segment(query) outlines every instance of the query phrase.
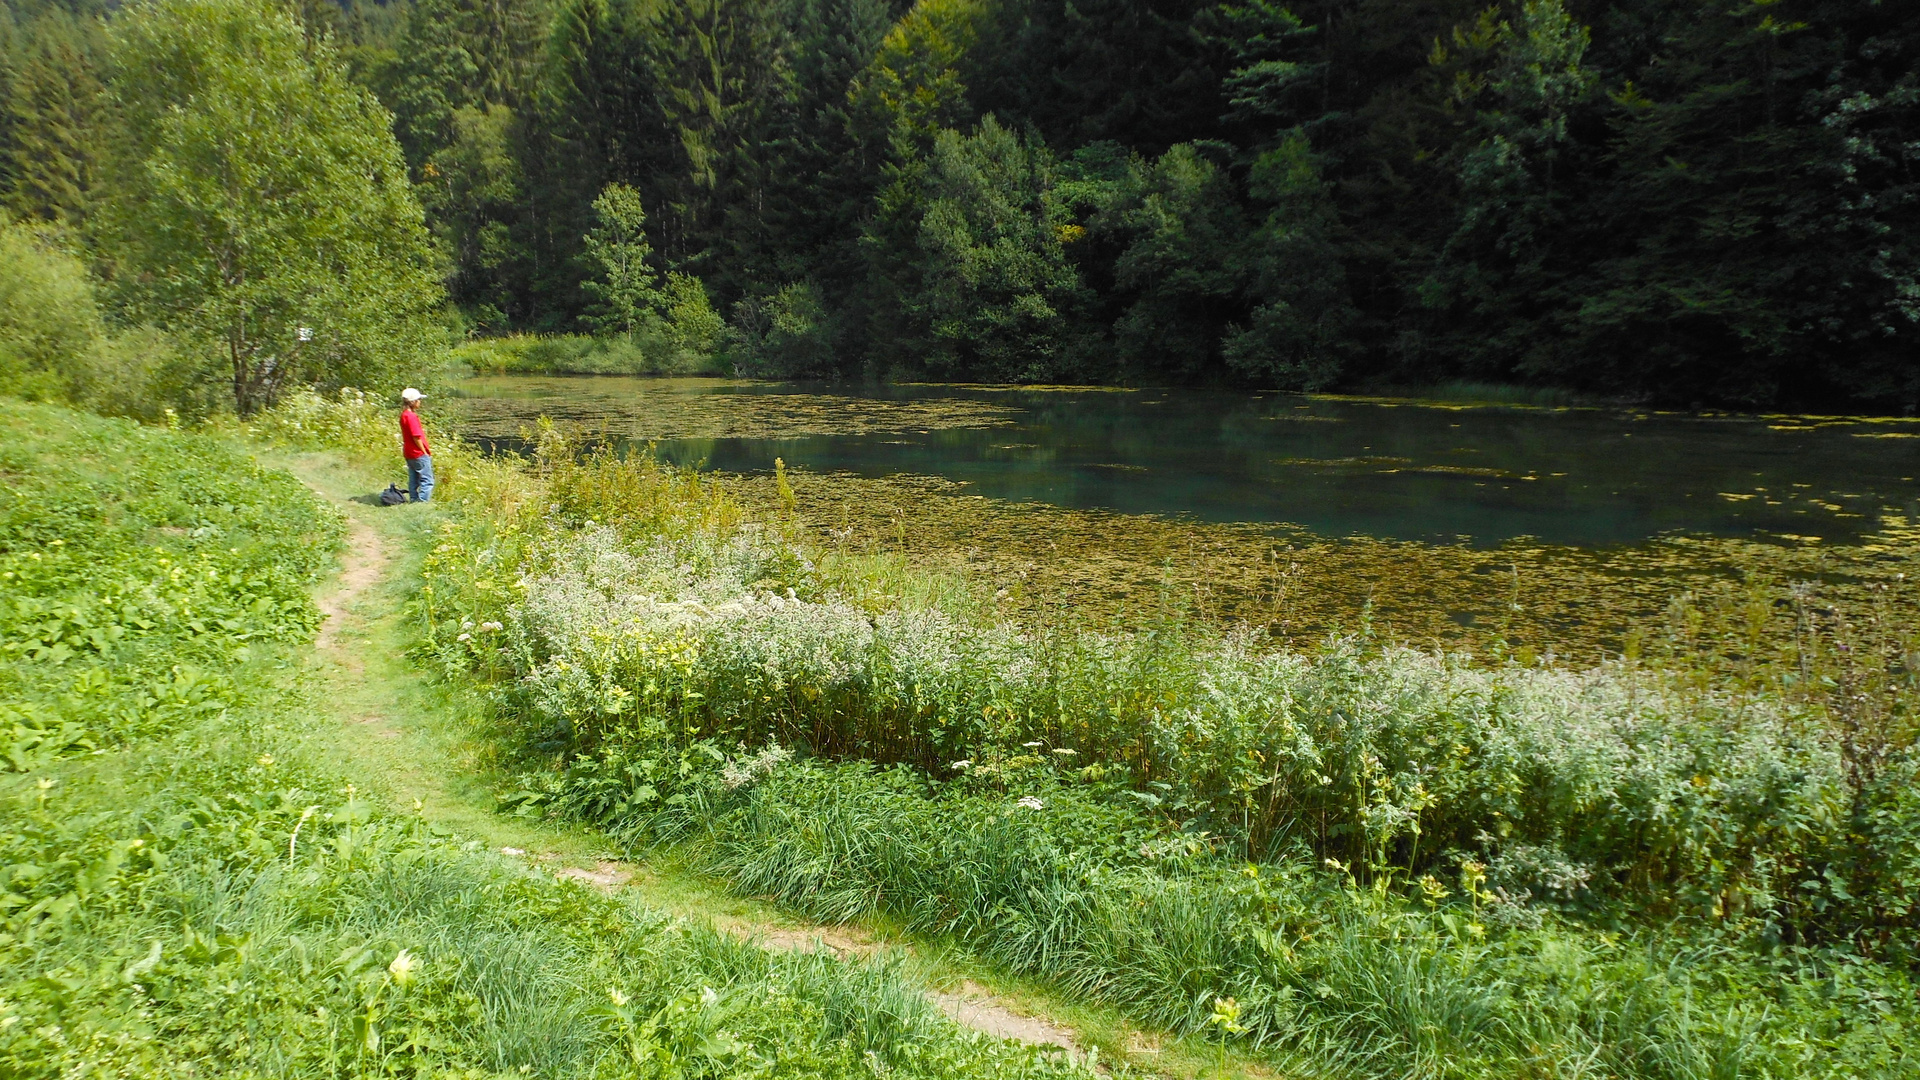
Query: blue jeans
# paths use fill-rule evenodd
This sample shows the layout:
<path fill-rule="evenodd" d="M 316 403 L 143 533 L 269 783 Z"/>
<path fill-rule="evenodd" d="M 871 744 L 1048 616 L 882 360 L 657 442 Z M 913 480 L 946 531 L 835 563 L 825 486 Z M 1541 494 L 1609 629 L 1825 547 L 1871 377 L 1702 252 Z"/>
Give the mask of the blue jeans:
<path fill-rule="evenodd" d="M 427 455 L 416 458 L 407 459 L 408 475 L 408 489 L 410 500 L 414 502 L 425 503 L 430 501 L 434 480 L 431 455 Z"/>

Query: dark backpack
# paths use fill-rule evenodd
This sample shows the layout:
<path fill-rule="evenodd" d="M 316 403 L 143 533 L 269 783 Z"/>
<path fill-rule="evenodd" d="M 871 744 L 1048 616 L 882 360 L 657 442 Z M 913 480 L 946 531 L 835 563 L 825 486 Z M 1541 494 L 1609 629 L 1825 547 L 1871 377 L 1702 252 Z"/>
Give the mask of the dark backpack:
<path fill-rule="evenodd" d="M 408 502 L 408 494 L 391 483 L 388 488 L 379 494 L 379 501 L 381 506 L 393 506 Z"/>

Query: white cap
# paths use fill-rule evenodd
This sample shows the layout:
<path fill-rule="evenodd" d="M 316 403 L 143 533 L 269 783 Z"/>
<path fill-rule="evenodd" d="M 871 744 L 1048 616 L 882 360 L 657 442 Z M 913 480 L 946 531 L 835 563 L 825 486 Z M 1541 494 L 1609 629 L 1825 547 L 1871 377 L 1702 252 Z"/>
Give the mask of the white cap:
<path fill-rule="evenodd" d="M 421 400 L 424 396 L 421 391 L 412 387 L 408 387 L 401 392 L 400 396 L 404 401 L 415 402 Z"/>

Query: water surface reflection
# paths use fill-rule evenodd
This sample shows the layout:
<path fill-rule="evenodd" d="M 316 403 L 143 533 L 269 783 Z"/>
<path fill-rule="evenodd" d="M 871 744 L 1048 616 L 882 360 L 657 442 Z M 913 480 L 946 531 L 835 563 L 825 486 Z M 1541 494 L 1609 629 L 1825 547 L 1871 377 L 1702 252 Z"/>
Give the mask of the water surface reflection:
<path fill-rule="evenodd" d="M 658 442 L 663 457 L 738 473 L 770 470 L 776 456 L 805 469 L 873 477 L 907 474 L 943 477 L 987 497 L 1223 522 L 1292 523 L 1319 533 L 1492 546 L 1522 535 L 1559 545 L 1612 546 L 1673 532 L 1725 536 L 1785 535 L 1846 544 L 1874 530 L 1887 513 L 1917 519 L 1920 421 L 1692 416 L 1603 408 L 1541 408 L 1190 390 L 1073 390 L 939 385 L 860 386 L 683 379 L 505 377 L 474 379 L 463 390 L 471 435 L 508 444 L 540 414 L 599 428 L 626 440 Z"/>

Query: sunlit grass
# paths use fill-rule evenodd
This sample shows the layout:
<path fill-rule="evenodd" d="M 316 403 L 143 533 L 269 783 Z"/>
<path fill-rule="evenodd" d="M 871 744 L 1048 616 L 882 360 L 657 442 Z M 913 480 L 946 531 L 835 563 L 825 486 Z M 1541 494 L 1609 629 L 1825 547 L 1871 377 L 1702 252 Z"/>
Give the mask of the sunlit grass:
<path fill-rule="evenodd" d="M 1840 598 L 1754 576 L 1714 603 L 1682 599 L 1622 636 L 1622 659 L 1577 667 L 1516 646 L 1471 658 L 1396 648 L 1378 632 L 1293 652 L 1164 593 L 1133 622 L 1083 624 L 1055 608 L 1018 606 L 1019 581 L 930 573 L 910 531 L 893 548 L 807 525 L 809 477 L 759 496 L 641 458 L 577 457 L 555 441 L 519 482 L 540 493 L 501 510 L 470 500 L 450 523 L 427 570 L 433 625 L 424 651 L 449 672 L 495 692 L 502 763 L 526 769 L 505 809 L 593 823 L 636 851 L 662 844 L 753 894 L 823 921 L 878 919 L 1175 1030 L 1211 1033 L 1216 1000 L 1234 999 L 1238 1041 L 1297 1071 L 1364 1076 L 1620 1076 L 1901 1075 L 1910 1016 L 1902 848 L 1912 728 L 1902 699 L 1903 600 L 1867 586 Z M 1879 834 L 1833 827 L 1866 807 Z M 1838 873 L 1853 892 L 1814 902 Z"/>
<path fill-rule="evenodd" d="M 811 954 L 775 954 L 486 851 L 415 814 L 389 811 L 351 780 L 358 762 L 317 752 L 336 721 L 297 661 L 317 619 L 307 589 L 325 568 L 340 521 L 287 475 L 262 470 L 221 440 L 0 402 L 11 502 L 0 510 L 0 562 L 5 564 L 0 672 L 10 693 L 0 791 L 0 1074 L 10 1077 L 741 1076 L 1083 1076 L 1084 1067 L 959 1032 L 902 979 L 897 957 L 849 965 Z M 493 473 L 477 462 L 457 489 L 464 498 L 486 498 Z M 166 699 L 188 661 L 204 663 L 186 691 Z"/>

